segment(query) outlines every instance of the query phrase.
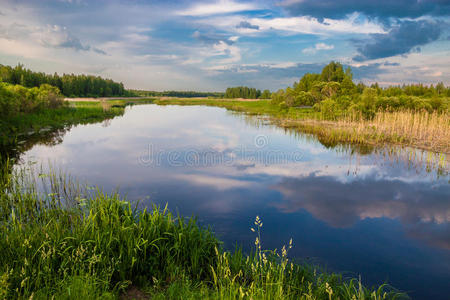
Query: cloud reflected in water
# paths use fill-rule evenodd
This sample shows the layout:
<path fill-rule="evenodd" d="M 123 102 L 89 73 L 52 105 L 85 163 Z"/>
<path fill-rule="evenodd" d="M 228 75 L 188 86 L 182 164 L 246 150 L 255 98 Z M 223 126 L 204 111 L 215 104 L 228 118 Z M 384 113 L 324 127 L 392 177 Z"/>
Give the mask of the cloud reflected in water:
<path fill-rule="evenodd" d="M 358 181 L 343 183 L 330 176 L 317 176 L 313 174 L 303 178 L 285 178 L 272 187 L 283 195 L 282 201 L 273 204 L 282 212 L 291 213 L 301 210 L 306 210 L 316 218 L 325 222 L 334 227 L 341 228 L 351 227 L 359 221 L 370 218 L 381 218 L 398 219 L 405 228 L 408 235 L 426 242 L 430 244 L 441 248 L 450 249 L 450 208 L 447 201 L 450 197 L 448 186 L 444 185 L 435 185 L 431 192 L 428 185 L 420 183 L 413 185 L 397 180 L 377 180 L 369 178 Z"/>

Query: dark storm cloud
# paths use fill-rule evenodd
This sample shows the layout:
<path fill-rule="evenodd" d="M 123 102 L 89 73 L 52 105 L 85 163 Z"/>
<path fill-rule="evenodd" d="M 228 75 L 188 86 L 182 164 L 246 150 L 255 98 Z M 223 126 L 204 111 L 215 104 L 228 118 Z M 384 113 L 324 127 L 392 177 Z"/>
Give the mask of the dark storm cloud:
<path fill-rule="evenodd" d="M 444 25 L 449 25 L 442 22 L 438 22 L 422 20 L 420 21 L 404 21 L 394 26 L 387 34 L 371 34 L 372 40 L 357 47 L 358 55 L 352 58 L 356 61 L 362 61 L 381 58 L 390 57 L 398 55 L 407 54 L 411 52 L 420 52 L 420 46 L 430 43 L 438 39 L 443 31 Z"/>
<path fill-rule="evenodd" d="M 288 12 L 292 15 L 307 15 L 315 17 L 319 19 L 326 18 L 341 18 L 354 12 L 359 12 L 371 17 L 376 17 L 382 19 L 393 17 L 396 18 L 402 18 L 406 17 L 415 18 L 425 15 L 440 16 L 445 16 L 450 14 L 450 1 L 446 0 L 378 0 L 342 0 L 338 1 L 334 0 L 301 0 L 297 1 L 288 1 L 283 5 Z"/>
<path fill-rule="evenodd" d="M 235 27 L 238 28 L 243 28 L 248 29 L 259 30 L 259 26 L 257 25 L 253 25 L 250 23 L 246 21 L 242 21 Z"/>

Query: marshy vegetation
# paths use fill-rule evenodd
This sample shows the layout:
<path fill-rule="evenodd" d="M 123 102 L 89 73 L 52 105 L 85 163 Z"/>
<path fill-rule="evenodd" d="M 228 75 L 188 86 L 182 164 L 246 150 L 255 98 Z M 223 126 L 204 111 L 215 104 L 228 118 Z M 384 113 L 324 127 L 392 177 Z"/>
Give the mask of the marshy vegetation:
<path fill-rule="evenodd" d="M 288 257 L 288 250 L 293 246 L 291 241 L 279 251 L 267 251 L 263 249 L 261 237 L 262 222 L 258 216 L 252 229 L 256 236 L 254 251 L 246 256 L 239 248 L 232 252 L 225 251 L 210 229 L 199 226 L 194 218 L 188 219 L 173 216 L 166 208 L 140 209 L 116 194 L 110 194 L 74 183 L 73 179 L 56 172 L 45 174 L 31 166 L 27 166 L 2 173 L 0 200 L 0 279 L 0 298 L 21 298 L 46 299 L 50 297 L 69 299 L 94 299 L 98 298 L 111 299 L 138 292 L 141 297 L 161 299 L 364 299 L 398 299 L 407 297 L 386 285 L 370 288 L 363 287 L 360 280 L 345 278 L 339 274 L 334 274 L 300 262 L 292 262 Z"/>
<path fill-rule="evenodd" d="M 258 101 L 252 102 L 209 99 L 185 100 L 160 100 L 155 103 L 162 104 L 174 104 L 191 105 L 202 104 L 223 107 L 231 110 L 245 112 L 256 115 L 267 115 L 273 118 L 274 122 L 285 127 L 294 127 L 300 130 L 319 135 L 322 139 L 326 138 L 332 141 L 377 145 L 387 143 L 412 146 L 437 152 L 450 153 L 450 117 L 449 113 L 450 101 L 450 88 L 446 87 L 441 83 L 435 86 L 415 85 L 381 88 L 376 84 L 369 87 L 361 83 L 354 85 L 350 68 L 344 69 L 340 63 L 332 62 L 323 69 L 322 74 L 306 74 L 297 82 L 292 87 L 272 93 L 270 101 Z M 229 95 L 243 91 L 253 91 L 239 87 L 227 89 Z"/>

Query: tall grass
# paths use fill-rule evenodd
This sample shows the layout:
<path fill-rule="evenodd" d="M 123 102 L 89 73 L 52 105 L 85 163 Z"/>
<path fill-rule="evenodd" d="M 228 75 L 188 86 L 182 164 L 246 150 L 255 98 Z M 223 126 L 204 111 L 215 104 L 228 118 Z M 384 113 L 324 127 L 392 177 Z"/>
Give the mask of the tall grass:
<path fill-rule="evenodd" d="M 287 254 L 292 242 L 280 252 L 263 250 L 260 237 L 262 221 L 258 218 L 253 229 L 257 235 L 255 251 L 247 256 L 238 249 L 233 252 L 224 251 L 210 229 L 198 226 L 194 218 L 188 219 L 173 216 L 166 208 L 139 209 L 116 194 L 107 194 L 98 189 L 87 188 L 56 172 L 45 174 L 25 168 L 17 168 L 12 172 L 2 172 L 0 199 L 0 284 L 0 298 L 48 298 L 77 299 L 116 298 L 120 295 L 130 293 L 129 287 L 153 298 L 186 299 L 190 298 L 231 299 L 338 299 L 392 299 L 405 296 L 385 285 L 370 289 L 364 288 L 357 279 L 346 280 L 341 275 L 320 272 L 312 266 L 294 263 L 289 260 Z"/>
<path fill-rule="evenodd" d="M 375 115 L 373 119 L 368 120 L 363 118 L 359 115 L 351 114 L 346 114 L 335 120 L 331 121 L 324 117 L 303 120 L 300 125 L 307 131 L 310 126 L 309 130 L 325 137 L 344 142 L 375 144 L 380 144 L 389 143 L 414 146 L 423 149 L 430 150 L 435 152 L 450 153 L 450 115 L 446 113 L 419 111 L 409 111 L 380 111 Z M 285 126 L 292 126 L 296 123 L 286 119 Z"/>
<path fill-rule="evenodd" d="M 33 293 L 51 295 L 57 292 L 59 283 L 78 277 L 95 278 L 96 282 L 101 283 L 104 291 L 118 292 L 130 283 L 141 284 L 153 281 L 157 279 L 170 282 L 181 276 L 188 276 L 196 281 L 208 277 L 208 267 L 213 264 L 214 249 L 218 246 L 218 242 L 209 230 L 198 227 L 194 219 L 185 220 L 174 216 L 165 209 L 153 208 L 150 214 L 146 209 L 141 211 L 115 194 L 107 195 L 99 190 L 93 191 L 85 190 L 76 194 L 68 193 L 67 190 L 78 191 L 77 187 L 54 174 L 46 176 L 40 175 L 35 181 L 22 171 L 15 171 L 5 183 L 1 196 L 0 215 L 1 238 L 0 243 L 0 272 L 6 280 L 8 297 L 30 297 Z M 46 186 L 51 193 L 44 193 L 37 188 L 37 179 Z"/>

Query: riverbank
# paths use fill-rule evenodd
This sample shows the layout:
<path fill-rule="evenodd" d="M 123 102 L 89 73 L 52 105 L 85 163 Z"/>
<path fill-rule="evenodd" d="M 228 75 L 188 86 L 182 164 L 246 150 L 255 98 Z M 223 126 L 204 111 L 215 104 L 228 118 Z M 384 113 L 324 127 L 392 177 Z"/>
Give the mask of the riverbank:
<path fill-rule="evenodd" d="M 14 158 L 20 153 L 27 150 L 37 143 L 51 143 L 58 136 L 75 125 L 93 123 L 111 119 L 124 113 L 124 105 L 115 106 L 109 104 L 105 106 L 98 102 L 89 103 L 79 102 L 55 108 L 47 108 L 25 113 L 21 113 L 0 119 L 0 155 L 4 160 L 5 157 Z"/>
<path fill-rule="evenodd" d="M 65 176 L 55 172 L 49 174 L 28 167 L 2 173 L 0 200 L 0 252 L 0 298 L 44 298 L 93 299 L 104 298 L 108 299 L 140 297 L 144 299 L 338 299 L 392 299 L 406 296 L 385 285 L 371 288 L 364 287 L 359 280 L 342 276 L 289 258 L 288 251 L 296 242 L 289 242 L 278 251 L 266 251 L 261 246 L 262 221 L 257 217 L 251 230 L 255 233 L 255 247 L 253 252 L 247 255 L 238 249 L 232 252 L 221 249 L 221 243 L 210 229 L 199 226 L 193 218 L 189 219 L 174 216 L 165 208 L 137 210 L 135 205 L 115 194 L 106 194 L 98 190 L 76 184 Z M 46 193 L 39 192 L 37 185 L 47 187 Z"/>
<path fill-rule="evenodd" d="M 450 115 L 446 112 L 441 113 L 422 111 L 396 111 L 392 112 L 382 111 L 378 112 L 373 119 L 367 120 L 350 116 L 343 116 L 335 120 L 329 120 L 321 113 L 310 107 L 299 107 L 281 108 L 266 100 L 249 102 L 241 101 L 224 101 L 217 99 L 158 99 L 153 102 L 160 105 L 202 105 L 222 107 L 234 111 L 244 112 L 252 115 L 267 116 L 274 123 L 285 128 L 294 128 L 302 132 L 309 133 L 319 136 L 323 140 L 327 140 L 331 143 L 344 143 L 378 145 L 390 144 L 413 147 L 439 153 L 450 154 Z"/>

